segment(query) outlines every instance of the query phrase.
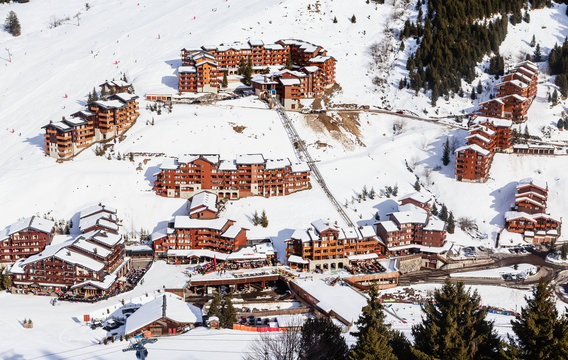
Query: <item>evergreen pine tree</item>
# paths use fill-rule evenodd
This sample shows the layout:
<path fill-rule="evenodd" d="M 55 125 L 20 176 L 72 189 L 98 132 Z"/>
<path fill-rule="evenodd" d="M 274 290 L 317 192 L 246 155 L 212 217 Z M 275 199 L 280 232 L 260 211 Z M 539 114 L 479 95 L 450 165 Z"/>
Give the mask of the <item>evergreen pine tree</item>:
<path fill-rule="evenodd" d="M 94 86 L 92 94 L 92 101 L 97 101 L 99 99 L 98 96 L 97 92 Z M 103 86 L 103 91 L 101 91 L 101 96 L 103 96 L 104 87 Z"/>
<path fill-rule="evenodd" d="M 265 228 L 268 226 L 268 219 L 264 210 L 263 209 L 260 219 L 260 225 Z"/>
<path fill-rule="evenodd" d="M 243 83 L 246 85 L 251 85 L 252 74 L 253 72 L 252 65 L 252 61 L 250 56 L 249 55 L 247 63 L 245 67 L 245 71 L 243 79 Z"/>
<path fill-rule="evenodd" d="M 293 62 L 291 53 L 288 53 L 288 56 L 286 62 L 286 69 L 291 70 L 293 67 Z"/>
<path fill-rule="evenodd" d="M 220 294 L 216 294 L 212 300 L 209 309 L 207 313 L 209 317 L 214 316 L 216 316 L 220 318 L 221 302 L 221 298 Z"/>
<path fill-rule="evenodd" d="M 311 318 L 306 321 L 302 327 L 301 333 L 300 356 L 301 359 L 321 359 L 346 360 L 349 352 L 349 349 L 342 335 L 339 327 L 332 323 L 330 319 L 326 317 L 320 318 Z"/>
<path fill-rule="evenodd" d="M 536 43 L 536 38 L 534 34 L 533 33 L 532 41 L 531 39 L 530 45 L 531 47 L 535 47 Z"/>
<path fill-rule="evenodd" d="M 542 61 L 542 55 L 541 53 L 540 44 L 537 43 L 536 46 L 534 53 L 534 58 L 533 58 L 535 62 L 539 62 Z"/>
<path fill-rule="evenodd" d="M 353 23 L 356 23 L 356 18 L 354 14 L 351 19 L 352 24 Z"/>
<path fill-rule="evenodd" d="M 389 343 L 389 339 L 391 331 L 390 325 L 385 324 L 385 316 L 382 304 L 377 300 L 378 294 L 375 287 L 371 287 L 368 294 L 367 306 L 363 307 L 362 312 L 356 323 L 358 329 L 351 334 L 358 340 L 356 344 L 349 355 L 349 360 L 371 360 L 375 359 L 394 360 L 398 358 L 393 354 L 393 350 Z"/>
<path fill-rule="evenodd" d="M 371 200 L 375 199 L 376 195 L 376 193 L 373 187 L 371 187 L 371 190 L 369 192 L 369 197 Z"/>
<path fill-rule="evenodd" d="M 568 243 L 564 243 L 561 248 L 561 256 L 562 260 L 566 260 L 568 255 Z"/>
<path fill-rule="evenodd" d="M 523 137 L 525 140 L 525 141 L 529 139 L 530 138 L 529 129 L 528 131 L 528 126 L 525 126 L 524 133 L 523 132 Z"/>
<path fill-rule="evenodd" d="M 392 195 L 396 197 L 397 195 L 398 197 L 398 187 L 396 184 L 392 189 Z"/>
<path fill-rule="evenodd" d="M 225 88 L 228 86 L 227 72 L 223 72 L 222 87 Z"/>
<path fill-rule="evenodd" d="M 260 219 L 257 211 L 255 210 L 252 220 L 254 226 L 256 226 L 260 224 Z"/>
<path fill-rule="evenodd" d="M 470 98 L 473 100 L 477 99 L 477 96 L 475 91 L 472 87 Z"/>
<path fill-rule="evenodd" d="M 442 159 L 444 166 L 447 166 L 450 162 L 450 150 L 449 139 L 447 136 L 443 151 L 443 155 Z"/>
<path fill-rule="evenodd" d="M 337 22 L 337 17 L 334 17 L 333 22 L 333 23 L 337 23 L 338 21 Z"/>
<path fill-rule="evenodd" d="M 414 184 L 414 188 L 416 191 L 420 191 L 421 190 L 421 186 L 419 181 L 417 178 Z"/>
<path fill-rule="evenodd" d="M 557 123 L 557 127 L 559 130 L 563 130 L 564 127 L 564 123 L 563 119 L 559 119 Z"/>
<path fill-rule="evenodd" d="M 448 214 L 447 207 L 443 204 L 439 213 L 438 216 L 441 220 L 446 221 L 448 220 Z"/>
<path fill-rule="evenodd" d="M 100 98 L 103 99 L 105 98 L 107 94 L 104 86 L 103 88 L 102 86 L 101 91 Z"/>
<path fill-rule="evenodd" d="M 21 26 L 17 17 L 17 16 L 14 11 L 10 11 L 6 19 L 5 24 L 5 29 L 13 36 L 17 36 L 21 35 Z"/>
<path fill-rule="evenodd" d="M 477 88 L 477 90 L 476 88 L 478 94 L 481 94 L 483 91 L 483 87 L 481 81 L 478 81 Z"/>
<path fill-rule="evenodd" d="M 559 317 L 558 311 L 555 305 L 554 297 L 549 295 L 552 291 L 548 283 L 542 277 L 533 293 L 533 298 L 526 298 L 527 305 L 521 309 L 521 316 L 511 322 L 513 331 L 516 335 L 516 339 L 509 337 L 509 342 L 504 351 L 507 359 L 520 359 L 524 360 L 533 359 L 545 360 L 562 359 L 568 358 L 568 320 L 565 316 Z"/>
<path fill-rule="evenodd" d="M 454 217 L 452 212 L 450 212 L 448 217 L 447 224 L 447 232 L 451 234 L 453 234 L 455 230 L 455 222 Z"/>
<path fill-rule="evenodd" d="M 436 204 L 437 203 L 433 203 L 433 205 L 431 211 L 433 215 L 437 216 L 438 214 L 438 210 Z"/>
<path fill-rule="evenodd" d="M 558 91 L 555 89 L 551 97 L 551 101 L 554 105 L 558 104 L 559 98 Z"/>
<path fill-rule="evenodd" d="M 232 328 L 233 324 L 237 322 L 236 316 L 236 312 L 232 303 L 232 294 L 225 295 L 225 297 L 221 311 L 220 326 L 224 328 Z"/>
<path fill-rule="evenodd" d="M 498 358 L 500 342 L 498 337 L 493 329 L 493 323 L 485 320 L 488 310 L 481 307 L 480 296 L 475 292 L 466 291 L 463 283 L 453 284 L 447 280 L 443 287 L 434 291 L 434 301 L 429 301 L 423 308 L 425 315 L 421 324 L 413 326 L 412 331 L 415 343 L 412 351 L 418 359 L 494 359 Z"/>
<path fill-rule="evenodd" d="M 239 75 L 244 75 L 246 70 L 246 63 L 244 58 L 241 58 L 239 64 L 238 71 L 237 71 Z"/>

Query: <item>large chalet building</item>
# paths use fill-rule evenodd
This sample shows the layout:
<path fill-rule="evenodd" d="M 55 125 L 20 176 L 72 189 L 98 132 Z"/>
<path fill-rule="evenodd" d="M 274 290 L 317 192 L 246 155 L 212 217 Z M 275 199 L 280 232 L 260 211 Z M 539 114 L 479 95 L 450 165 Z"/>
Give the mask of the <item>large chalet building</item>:
<path fill-rule="evenodd" d="M 510 151 L 512 148 L 512 121 L 507 119 L 483 117 L 477 117 L 474 121 L 474 125 L 469 130 L 470 135 L 466 137 L 466 145 L 462 146 L 455 150 L 456 160 L 455 176 L 458 181 L 483 182 L 487 180 L 494 155 L 496 151 Z"/>
<path fill-rule="evenodd" d="M 446 224 L 431 213 L 430 206 L 431 199 L 420 193 L 413 193 L 399 198 L 400 204 L 394 212 L 388 214 L 388 220 L 378 222 L 376 225 L 378 234 L 387 248 L 389 254 L 400 255 L 415 252 L 436 252 L 444 246 L 446 241 Z"/>
<path fill-rule="evenodd" d="M 43 127 L 45 131 L 45 153 L 51 157 L 58 159 L 69 159 L 96 142 L 109 140 L 121 135 L 134 124 L 139 115 L 138 96 L 126 92 L 109 95 L 101 100 L 94 101 L 88 104 L 87 110 L 82 110 L 72 114 L 69 118 L 64 118 L 57 122 L 51 122 Z M 106 83 L 100 86 L 107 86 Z"/>
<path fill-rule="evenodd" d="M 0 264 L 10 264 L 22 258 L 28 257 L 43 251 L 46 246 L 50 244 L 55 233 L 54 222 L 36 216 L 32 216 L 18 221 L 4 228 L 0 233 Z"/>
<path fill-rule="evenodd" d="M 153 244 L 155 256 L 159 258 L 169 258 L 174 252 L 175 256 L 179 255 L 179 250 L 209 250 L 222 253 L 230 253 L 238 250 L 246 245 L 247 239 L 247 229 L 241 227 L 236 224 L 234 220 L 226 219 L 197 219 L 186 216 L 175 216 L 173 220 L 169 222 L 167 228 L 161 231 L 155 232 L 151 237 Z"/>
<path fill-rule="evenodd" d="M 219 155 L 188 155 L 176 158 L 166 158 L 160 167 L 160 172 L 155 175 L 154 190 L 159 196 L 170 197 L 187 198 L 206 190 L 222 198 L 233 199 L 257 195 L 266 197 L 287 195 L 294 192 L 310 188 L 310 170 L 306 163 L 293 163 L 286 159 L 266 159 L 260 154 L 249 154 L 247 155 L 239 155 L 233 160 L 220 160 Z"/>
<path fill-rule="evenodd" d="M 478 114 L 482 116 L 499 118 L 511 120 L 516 123 L 521 123 L 527 121 L 527 112 L 536 96 L 539 70 L 537 65 L 529 61 L 524 61 L 518 65 L 514 71 L 504 76 L 503 81 L 496 85 L 497 93 L 497 97 L 488 101 L 479 104 Z"/>
<path fill-rule="evenodd" d="M 230 45 L 208 46 L 203 46 L 199 49 L 189 50 L 185 48 L 181 50 L 182 65 L 178 69 L 179 92 L 204 92 L 217 93 L 221 85 L 219 78 L 223 73 L 229 75 L 237 73 L 241 62 L 251 60 L 253 72 L 257 74 L 264 74 L 267 68 L 273 66 L 284 67 L 289 59 L 294 64 L 293 70 L 276 72 L 266 76 L 260 76 L 253 79 L 252 84 L 257 94 L 266 93 L 277 95 L 277 99 L 289 110 L 300 109 L 299 99 L 321 96 L 324 90 L 335 83 L 335 59 L 327 55 L 327 51 L 319 45 L 315 45 L 301 40 L 287 39 L 278 41 L 274 44 L 265 44 L 259 40 L 251 40 L 246 43 L 235 43 Z"/>
<path fill-rule="evenodd" d="M 547 204 L 548 188 L 547 183 L 530 178 L 520 180 L 516 188 L 515 203 L 511 211 L 505 213 L 506 230 L 509 232 L 522 234 L 525 241 L 539 243 L 555 241 L 560 236 L 561 230 L 561 221 L 546 213 Z"/>
<path fill-rule="evenodd" d="M 12 277 L 13 287 L 16 292 L 53 293 L 69 293 L 86 298 L 107 295 L 117 283 L 118 278 L 126 274 L 130 268 L 130 261 L 125 256 L 124 242 L 121 235 L 88 226 L 83 228 L 82 223 L 96 223 L 98 219 L 114 219 L 114 224 L 118 226 L 116 211 L 97 205 L 81 212 L 79 227 L 88 231 L 84 232 L 76 238 L 53 243 L 34 255 L 17 260 L 11 267 L 9 271 Z"/>
<path fill-rule="evenodd" d="M 320 219 L 311 223 L 312 227 L 295 231 L 287 241 L 286 256 L 291 268 L 305 270 L 345 268 L 352 261 L 374 257 L 385 254 L 385 246 L 378 238 L 373 226 L 364 226 L 357 228 L 342 228 Z"/>

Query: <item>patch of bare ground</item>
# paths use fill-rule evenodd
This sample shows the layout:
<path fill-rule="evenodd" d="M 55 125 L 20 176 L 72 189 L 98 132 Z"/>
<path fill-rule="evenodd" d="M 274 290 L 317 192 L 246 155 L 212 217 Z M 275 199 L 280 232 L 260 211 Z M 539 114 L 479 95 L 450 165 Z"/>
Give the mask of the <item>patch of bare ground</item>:
<path fill-rule="evenodd" d="M 240 134 L 241 133 L 246 129 L 246 126 L 233 126 L 233 129 L 235 132 Z"/>

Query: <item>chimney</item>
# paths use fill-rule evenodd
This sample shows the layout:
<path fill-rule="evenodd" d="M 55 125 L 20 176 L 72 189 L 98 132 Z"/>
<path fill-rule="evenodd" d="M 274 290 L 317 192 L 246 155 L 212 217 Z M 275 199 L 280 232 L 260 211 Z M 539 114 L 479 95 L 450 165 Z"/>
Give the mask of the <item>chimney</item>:
<path fill-rule="evenodd" d="M 98 249 L 96 248 L 93 249 L 95 255 L 96 254 L 98 253 Z"/>
<path fill-rule="evenodd" d="M 65 116 L 62 116 L 62 121 L 65 121 Z"/>
<path fill-rule="evenodd" d="M 166 300 L 166 296 L 164 293 L 163 297 L 162 312 L 162 317 L 166 317 L 166 307 L 167 309 Z"/>

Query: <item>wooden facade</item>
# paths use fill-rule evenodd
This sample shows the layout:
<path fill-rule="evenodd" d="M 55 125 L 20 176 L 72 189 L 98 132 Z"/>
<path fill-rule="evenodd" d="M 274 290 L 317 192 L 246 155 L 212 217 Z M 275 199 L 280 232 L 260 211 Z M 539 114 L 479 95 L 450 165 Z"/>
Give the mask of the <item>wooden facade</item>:
<path fill-rule="evenodd" d="M 46 246 L 50 244 L 55 233 L 54 222 L 34 216 L 27 218 L 19 221 L 5 228 L 0 234 L 0 264 L 9 264 L 21 259 L 38 253 L 44 250 Z"/>
<path fill-rule="evenodd" d="M 133 125 L 139 115 L 138 96 L 127 93 L 118 93 L 108 96 L 103 100 L 91 102 L 88 106 L 88 110 L 79 111 L 73 114 L 68 119 L 64 118 L 58 122 L 51 122 L 43 127 L 45 131 L 45 154 L 58 159 L 69 159 L 96 142 L 109 140 L 120 135 Z"/>
<path fill-rule="evenodd" d="M 462 181 L 483 182 L 487 180 L 494 153 L 491 151 L 485 149 L 478 145 L 467 145 L 456 149 L 456 165 L 455 176 L 458 181 Z"/>
<path fill-rule="evenodd" d="M 235 251 L 242 247 L 246 246 L 247 237 L 246 233 L 247 229 L 237 226 L 233 220 L 217 219 L 211 219 L 205 220 L 197 219 L 193 219 L 183 216 L 176 216 L 173 221 L 169 223 L 167 232 L 153 239 L 153 245 L 156 257 L 167 257 L 167 250 L 183 250 L 202 249 L 228 253 Z"/>
<path fill-rule="evenodd" d="M 266 197 L 287 195 L 310 187 L 310 172 L 306 163 L 292 163 L 287 159 L 266 160 L 260 153 L 250 155 L 239 155 L 236 160 L 220 160 L 218 155 L 190 155 L 174 159 L 168 158 L 162 165 L 154 183 L 154 190 L 159 196 L 188 198 L 206 189 L 222 198 L 233 199 L 257 195 Z"/>

